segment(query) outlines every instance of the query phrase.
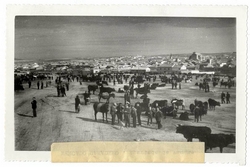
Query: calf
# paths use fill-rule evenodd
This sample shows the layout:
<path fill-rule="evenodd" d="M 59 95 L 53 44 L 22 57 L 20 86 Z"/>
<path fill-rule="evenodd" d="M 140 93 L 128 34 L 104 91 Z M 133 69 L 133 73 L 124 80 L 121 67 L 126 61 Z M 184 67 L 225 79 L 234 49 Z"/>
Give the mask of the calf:
<path fill-rule="evenodd" d="M 220 148 L 220 153 L 224 152 L 223 151 L 223 148 L 226 147 L 230 144 L 231 144 L 235 143 L 235 136 L 232 134 L 228 135 L 230 134 L 211 134 L 204 136 L 199 138 L 199 139 L 201 142 L 205 142 L 205 153 L 208 149 L 212 150 L 210 149 L 218 147 Z"/>
<path fill-rule="evenodd" d="M 187 140 L 188 142 L 192 142 L 192 139 L 195 138 L 203 138 L 210 134 L 211 134 L 211 129 L 209 127 L 203 126 L 194 126 L 182 125 L 178 124 L 176 128 L 176 133 L 178 133 L 183 134 L 183 135 Z"/>

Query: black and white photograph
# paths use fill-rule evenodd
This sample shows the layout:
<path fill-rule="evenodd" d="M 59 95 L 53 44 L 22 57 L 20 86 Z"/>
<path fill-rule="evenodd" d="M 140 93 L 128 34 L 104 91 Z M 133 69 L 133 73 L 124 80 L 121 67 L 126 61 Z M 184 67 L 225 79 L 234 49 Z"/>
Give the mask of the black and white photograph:
<path fill-rule="evenodd" d="M 50 146 L 54 142 L 109 141 L 175 141 L 187 142 L 198 141 L 205 142 L 205 153 L 235 153 L 236 115 L 236 87 L 237 83 L 236 66 L 237 53 L 236 48 L 236 18 L 204 17 L 149 17 L 81 16 L 15 16 L 15 35 L 14 97 L 15 113 L 14 117 L 15 139 L 15 151 L 50 151 Z"/>

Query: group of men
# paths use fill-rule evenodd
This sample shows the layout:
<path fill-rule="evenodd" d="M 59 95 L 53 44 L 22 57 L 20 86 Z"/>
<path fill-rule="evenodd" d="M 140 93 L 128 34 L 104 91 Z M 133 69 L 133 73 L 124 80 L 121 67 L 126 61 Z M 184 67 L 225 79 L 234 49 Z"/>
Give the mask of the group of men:
<path fill-rule="evenodd" d="M 229 104 L 230 102 L 230 95 L 227 91 L 226 95 L 223 91 L 221 94 L 221 102 L 222 104 L 225 103 Z M 226 103 L 225 101 L 226 98 Z"/>
<path fill-rule="evenodd" d="M 111 124 L 114 125 L 115 125 L 116 116 L 118 119 L 118 124 L 124 124 L 125 127 L 130 127 L 131 122 L 131 118 L 132 118 L 132 122 L 133 128 L 136 128 L 138 122 L 138 126 L 140 126 L 142 125 L 141 116 L 143 110 L 140 105 L 141 104 L 137 103 L 133 106 L 130 102 L 127 101 L 124 106 L 122 103 L 119 103 L 118 106 L 115 102 L 111 107 L 110 114 L 111 114 L 112 120 Z M 151 126 L 153 117 L 155 117 L 157 125 L 158 125 L 158 129 L 161 129 L 162 127 L 161 120 L 162 116 L 162 112 L 159 110 L 158 105 L 158 103 L 155 108 L 152 108 L 150 105 L 148 108 L 147 114 L 148 118 L 147 125 Z"/>

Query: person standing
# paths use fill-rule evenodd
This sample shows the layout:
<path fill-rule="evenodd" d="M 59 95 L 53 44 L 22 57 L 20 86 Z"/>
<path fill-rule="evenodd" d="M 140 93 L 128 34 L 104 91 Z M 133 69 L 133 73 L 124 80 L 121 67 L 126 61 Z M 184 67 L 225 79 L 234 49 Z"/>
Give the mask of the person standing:
<path fill-rule="evenodd" d="M 65 95 L 66 97 L 66 91 L 64 85 L 63 85 L 61 89 L 62 93 L 63 98 Z"/>
<path fill-rule="evenodd" d="M 179 82 L 179 89 L 181 89 L 181 82 Z"/>
<path fill-rule="evenodd" d="M 115 117 L 117 110 L 116 108 L 117 106 L 115 102 L 111 107 L 111 112 L 110 110 L 112 121 L 112 125 L 116 124 L 115 123 Z"/>
<path fill-rule="evenodd" d="M 153 112 L 154 109 L 151 107 L 151 104 L 149 104 L 147 115 L 148 117 L 147 125 L 151 125 L 152 124 Z"/>
<path fill-rule="evenodd" d="M 61 89 L 60 91 L 60 86 L 61 85 L 57 84 L 57 94 L 59 98 L 60 96 L 60 95 Z"/>
<path fill-rule="evenodd" d="M 226 97 L 226 101 L 228 105 L 230 102 L 230 95 L 227 91 Z"/>
<path fill-rule="evenodd" d="M 67 82 L 66 85 L 66 90 L 69 91 L 69 82 Z"/>
<path fill-rule="evenodd" d="M 158 129 L 161 129 L 162 127 L 161 121 L 162 115 L 162 114 L 158 107 L 158 105 L 156 102 L 156 114 L 155 115 L 156 121 L 158 125 Z"/>
<path fill-rule="evenodd" d="M 131 110 L 129 104 L 129 102 L 126 102 L 124 113 L 125 123 L 125 127 L 130 127 L 130 118 Z"/>
<path fill-rule="evenodd" d="M 124 104 L 125 106 L 128 101 L 130 104 L 130 97 L 129 90 L 125 92 L 127 93 L 124 94 Z"/>
<path fill-rule="evenodd" d="M 36 108 L 37 110 L 37 102 L 35 97 L 33 97 L 33 101 L 31 103 L 33 111 L 33 117 L 37 117 Z"/>
<path fill-rule="evenodd" d="M 132 98 L 133 100 L 134 96 L 134 91 L 133 86 L 131 86 L 130 91 L 130 98 Z"/>
<path fill-rule="evenodd" d="M 137 103 L 135 107 L 137 111 L 137 117 L 139 126 L 141 126 L 141 108 L 139 103 Z"/>
<path fill-rule="evenodd" d="M 225 103 L 225 93 L 223 91 L 221 94 L 221 102 L 222 104 Z"/>
<path fill-rule="evenodd" d="M 43 89 L 43 81 L 41 81 L 41 89 Z"/>
<path fill-rule="evenodd" d="M 29 89 L 31 86 L 31 80 L 28 81 Z"/>
<path fill-rule="evenodd" d="M 90 95 L 86 90 L 84 94 L 83 93 L 84 97 L 85 105 L 87 105 L 87 102 L 88 104 L 90 97 Z"/>
<path fill-rule="evenodd" d="M 37 81 L 37 86 L 39 90 L 40 84 L 40 83 L 41 82 Z"/>
<path fill-rule="evenodd" d="M 78 95 L 77 95 L 75 99 L 75 112 L 78 112 L 79 114 L 80 108 L 80 99 Z"/>
<path fill-rule="evenodd" d="M 117 110 L 116 114 L 118 119 L 118 123 L 120 123 L 121 120 L 122 122 L 122 107 L 121 109 L 122 103 L 119 103 L 116 109 L 117 109 Z"/>
<path fill-rule="evenodd" d="M 136 128 L 136 123 L 137 111 L 135 107 L 131 105 L 131 114 L 133 121 L 133 127 Z"/>

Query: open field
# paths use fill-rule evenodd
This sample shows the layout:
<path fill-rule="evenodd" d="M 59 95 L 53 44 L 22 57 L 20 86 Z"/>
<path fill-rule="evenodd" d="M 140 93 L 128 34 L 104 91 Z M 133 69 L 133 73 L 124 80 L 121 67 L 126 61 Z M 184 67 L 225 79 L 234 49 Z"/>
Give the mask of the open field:
<path fill-rule="evenodd" d="M 108 123 L 102 121 L 102 113 L 97 114 L 98 121 L 94 121 L 94 113 L 92 103 L 98 101 L 97 98 L 98 90 L 95 95 L 91 95 L 91 104 L 86 106 L 82 104 L 80 113 L 75 113 L 74 105 L 76 93 L 84 93 L 88 84 L 94 84 L 89 82 L 83 82 L 83 86 L 76 82 L 71 82 L 69 91 L 67 91 L 67 97 L 57 97 L 57 92 L 54 80 L 51 86 L 38 91 L 35 82 L 34 82 L 29 90 L 28 85 L 24 84 L 25 91 L 20 91 L 15 93 L 15 146 L 16 150 L 29 151 L 50 151 L 50 145 L 54 142 L 68 142 L 91 141 L 133 141 L 137 140 L 144 141 L 186 141 L 182 134 L 175 133 L 176 128 L 175 124 L 181 124 L 197 126 L 207 126 L 211 128 L 213 133 L 220 133 L 235 134 L 236 124 L 236 91 L 235 87 L 230 89 L 218 86 L 214 89 L 210 83 L 210 92 L 199 91 L 199 87 L 195 85 L 195 79 L 190 83 L 182 83 L 182 89 L 172 90 L 170 83 L 163 87 L 156 88 L 148 95 L 151 101 L 167 99 L 169 102 L 173 98 L 185 98 L 186 110 L 189 110 L 189 106 L 195 99 L 203 101 L 207 101 L 210 97 L 220 102 L 220 95 L 222 91 L 231 93 L 231 104 L 223 104 L 219 107 L 217 106 L 215 111 L 208 111 L 208 114 L 203 117 L 201 122 L 195 124 L 193 115 L 189 116 L 190 120 L 184 121 L 170 117 L 162 120 L 163 128 L 158 131 L 155 119 L 153 119 L 154 124 L 151 126 L 147 126 L 147 116 L 142 114 L 142 126 L 134 128 L 124 128 L 120 130 L 118 125 L 111 125 L 111 117 L 108 113 Z M 32 112 L 31 105 L 32 97 L 36 97 L 38 103 L 37 114 L 37 118 L 32 118 Z M 109 101 L 113 102 L 124 102 L 123 93 L 116 93 L 116 98 Z M 235 152 L 235 144 L 232 144 L 222 150 L 228 153 Z M 122 84 L 113 86 L 111 82 L 109 87 L 119 88 L 123 88 Z M 219 148 L 215 148 L 206 152 L 219 152 Z M 132 103 L 143 100 L 138 99 L 131 99 Z M 83 102 L 83 96 L 80 101 Z M 156 81 L 159 82 L 158 76 Z M 183 110 L 178 111 L 183 113 Z M 199 141 L 195 139 L 193 141 Z"/>

